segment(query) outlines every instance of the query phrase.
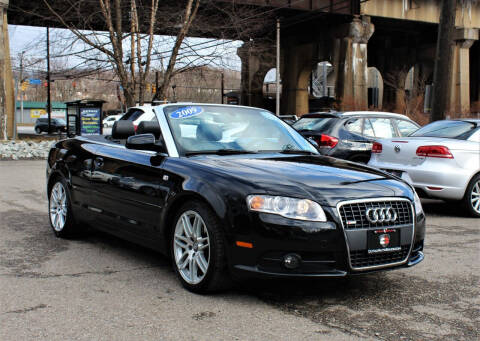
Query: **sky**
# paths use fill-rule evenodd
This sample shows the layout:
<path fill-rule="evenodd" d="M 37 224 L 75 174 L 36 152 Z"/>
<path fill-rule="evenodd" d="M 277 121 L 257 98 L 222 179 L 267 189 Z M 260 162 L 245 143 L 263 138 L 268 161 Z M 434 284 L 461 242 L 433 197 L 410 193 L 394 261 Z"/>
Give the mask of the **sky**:
<path fill-rule="evenodd" d="M 25 50 L 25 58 L 32 60 L 41 59 L 42 63 L 30 67 L 30 71 L 43 71 L 46 54 L 46 47 L 41 42 L 45 40 L 46 32 L 46 28 L 26 26 L 9 25 L 10 52 L 14 69 L 18 69 L 19 66 L 18 57 L 21 52 Z M 194 38 L 188 38 L 187 41 L 189 45 L 200 45 L 199 47 L 195 47 L 195 51 L 205 56 L 212 54 L 221 55 L 221 58 L 211 59 L 211 66 L 217 66 L 221 65 L 227 68 L 240 71 L 241 63 L 239 58 L 236 54 L 236 48 L 241 46 L 242 42 L 236 41 L 212 41 L 212 39 Z M 67 30 L 55 29 L 50 29 L 51 40 L 56 34 L 71 35 Z M 73 65 L 77 65 L 81 59 L 73 57 L 68 57 L 65 62 Z M 162 50 L 167 50 L 171 49 L 173 43 L 165 43 L 165 49 L 162 45 Z M 56 46 L 51 45 L 51 55 L 55 55 L 55 50 Z M 73 45 L 73 52 L 76 49 L 81 50 L 82 46 Z M 166 59 L 169 57 L 169 53 L 161 55 Z M 158 36 L 159 41 L 165 40 L 165 37 Z M 210 48 L 210 46 L 215 46 L 220 44 L 220 47 Z M 189 51 L 185 47 L 183 51 Z M 167 60 L 163 61 L 166 65 Z"/>
<path fill-rule="evenodd" d="M 46 33 L 46 29 L 37 27 L 26 26 L 8 25 L 9 32 L 10 52 L 12 57 L 15 56 L 25 50 L 29 50 L 32 45 L 37 41 L 44 38 Z M 29 51 L 29 54 L 38 54 L 45 53 L 45 51 Z"/>

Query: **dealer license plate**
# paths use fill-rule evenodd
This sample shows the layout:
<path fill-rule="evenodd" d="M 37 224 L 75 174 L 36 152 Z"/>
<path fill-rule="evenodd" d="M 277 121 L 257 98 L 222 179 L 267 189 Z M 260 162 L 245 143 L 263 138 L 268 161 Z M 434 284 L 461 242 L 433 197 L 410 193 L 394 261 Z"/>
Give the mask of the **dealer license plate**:
<path fill-rule="evenodd" d="M 383 229 L 371 230 L 367 231 L 367 246 L 368 254 L 375 254 L 388 252 L 401 251 L 400 240 L 400 229 L 395 229 L 387 228 Z"/>

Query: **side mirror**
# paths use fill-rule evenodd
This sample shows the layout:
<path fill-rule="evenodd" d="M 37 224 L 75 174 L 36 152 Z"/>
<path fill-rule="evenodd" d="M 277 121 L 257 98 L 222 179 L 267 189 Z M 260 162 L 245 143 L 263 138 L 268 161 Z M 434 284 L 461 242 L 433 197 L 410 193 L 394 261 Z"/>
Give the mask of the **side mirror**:
<path fill-rule="evenodd" d="M 147 133 L 145 134 L 133 135 L 127 138 L 126 144 L 126 148 L 129 149 L 142 150 L 157 151 L 162 147 L 155 143 L 155 137 L 152 133 Z"/>
<path fill-rule="evenodd" d="M 319 147 L 318 143 L 315 141 L 313 137 L 309 137 L 307 138 L 310 143 L 316 148 L 318 149 Z"/>

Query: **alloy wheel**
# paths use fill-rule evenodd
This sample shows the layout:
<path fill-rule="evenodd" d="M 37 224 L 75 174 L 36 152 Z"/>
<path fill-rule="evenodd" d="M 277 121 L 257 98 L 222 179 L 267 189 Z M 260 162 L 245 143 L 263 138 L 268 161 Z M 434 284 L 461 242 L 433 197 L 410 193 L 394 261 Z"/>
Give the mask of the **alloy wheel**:
<path fill-rule="evenodd" d="M 198 213 L 190 210 L 183 213 L 179 218 L 176 225 L 174 234 L 173 243 L 175 262 L 177 268 L 182 278 L 188 283 L 193 285 L 201 282 L 204 278 L 209 268 L 210 256 L 210 243 L 208 231 L 204 221 Z"/>
<path fill-rule="evenodd" d="M 62 231 L 65 226 L 67 217 L 67 197 L 65 188 L 61 182 L 57 182 L 54 186 L 51 191 L 49 203 L 50 220 L 54 230 L 58 232 Z"/>
<path fill-rule="evenodd" d="M 480 214 L 480 180 L 473 185 L 470 197 L 472 207 L 474 211 Z"/>

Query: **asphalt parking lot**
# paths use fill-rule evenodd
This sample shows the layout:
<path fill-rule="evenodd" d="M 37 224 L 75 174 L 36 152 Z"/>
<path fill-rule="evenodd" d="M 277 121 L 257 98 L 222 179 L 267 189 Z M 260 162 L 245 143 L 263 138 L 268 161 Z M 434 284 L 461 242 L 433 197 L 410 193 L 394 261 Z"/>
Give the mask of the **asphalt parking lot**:
<path fill-rule="evenodd" d="M 0 340 L 260 340 L 478 340 L 480 336 L 480 219 L 467 218 L 452 205 L 436 201 L 424 201 L 428 221 L 424 262 L 413 268 L 343 279 L 330 280 L 246 283 L 225 293 L 209 296 L 195 295 L 184 290 L 177 281 L 168 261 L 160 255 L 134 245 L 97 232 L 92 232 L 74 240 L 63 240 L 55 238 L 48 224 L 45 193 L 45 161 L 0 161 Z"/>

